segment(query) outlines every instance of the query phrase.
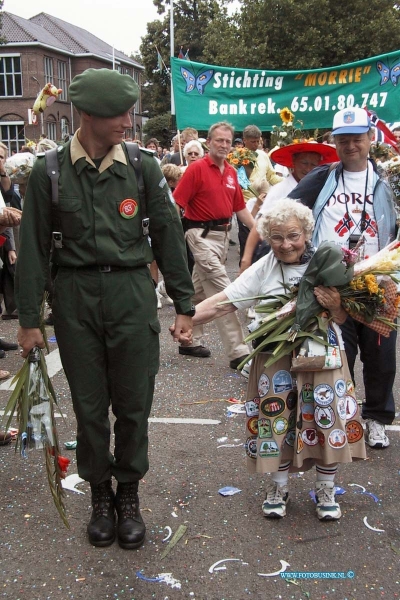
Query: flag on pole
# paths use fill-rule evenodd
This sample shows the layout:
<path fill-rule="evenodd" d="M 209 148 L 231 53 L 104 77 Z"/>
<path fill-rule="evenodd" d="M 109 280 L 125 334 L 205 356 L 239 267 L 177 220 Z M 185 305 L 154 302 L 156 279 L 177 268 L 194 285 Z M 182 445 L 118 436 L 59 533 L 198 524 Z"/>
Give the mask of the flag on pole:
<path fill-rule="evenodd" d="M 180 50 L 178 56 L 179 59 L 185 59 L 185 55 L 183 53 L 182 47 L 181 45 Z"/>
<path fill-rule="evenodd" d="M 383 136 L 383 143 L 390 145 L 398 154 L 399 151 L 397 146 L 398 142 L 396 138 L 392 132 L 387 126 L 384 121 L 382 121 L 374 111 L 370 111 L 365 107 L 364 107 L 368 115 L 373 126 L 377 128 L 381 132 Z"/>

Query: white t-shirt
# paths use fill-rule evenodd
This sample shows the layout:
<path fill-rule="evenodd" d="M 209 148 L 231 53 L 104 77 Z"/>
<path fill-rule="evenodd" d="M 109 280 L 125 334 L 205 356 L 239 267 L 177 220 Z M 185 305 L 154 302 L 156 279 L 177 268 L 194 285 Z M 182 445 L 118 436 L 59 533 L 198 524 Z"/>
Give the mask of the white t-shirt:
<path fill-rule="evenodd" d="M 261 295 L 274 295 L 279 294 L 285 291 L 283 287 L 282 283 L 291 286 L 295 285 L 299 283 L 307 268 L 308 264 L 294 265 L 279 263 L 271 251 L 270 253 L 255 263 L 245 271 L 233 282 L 224 290 L 229 300 L 234 300 Z M 257 301 L 253 300 L 232 302 L 238 309 L 247 309 Z"/>
<path fill-rule="evenodd" d="M 322 211 L 320 225 L 317 232 L 316 247 L 324 241 L 331 241 L 340 246 L 348 248 L 349 235 L 359 235 L 363 234 L 366 240 L 365 247 L 365 255 L 371 256 L 379 251 L 377 226 L 373 208 L 373 166 L 369 164 L 368 169 L 358 172 L 343 171 L 343 177 L 339 176 L 338 186 Z M 366 226 L 362 232 L 361 219 L 364 206 L 366 213 Z M 366 186 L 368 191 L 365 196 Z"/>
<path fill-rule="evenodd" d="M 288 194 L 296 187 L 298 183 L 291 173 L 284 180 L 270 188 L 264 201 L 257 214 L 257 218 L 263 215 L 275 203 L 279 200 L 287 197 Z"/>

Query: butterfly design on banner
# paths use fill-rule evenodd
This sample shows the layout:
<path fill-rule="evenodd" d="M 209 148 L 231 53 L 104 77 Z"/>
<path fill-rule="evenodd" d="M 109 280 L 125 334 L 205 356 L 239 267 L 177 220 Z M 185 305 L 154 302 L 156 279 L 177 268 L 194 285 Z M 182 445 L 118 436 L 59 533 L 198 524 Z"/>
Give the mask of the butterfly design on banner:
<path fill-rule="evenodd" d="M 398 80 L 400 76 L 400 62 L 396 63 L 393 67 L 389 68 L 381 61 L 377 61 L 376 66 L 381 78 L 380 85 L 385 85 L 390 79 L 393 85 L 393 86 L 397 86 Z"/>
<path fill-rule="evenodd" d="M 204 94 L 205 87 L 212 78 L 214 74 L 214 69 L 208 69 L 203 71 L 196 75 L 190 71 L 187 67 L 181 67 L 181 74 L 186 83 L 185 93 L 191 93 L 195 87 L 200 95 Z"/>

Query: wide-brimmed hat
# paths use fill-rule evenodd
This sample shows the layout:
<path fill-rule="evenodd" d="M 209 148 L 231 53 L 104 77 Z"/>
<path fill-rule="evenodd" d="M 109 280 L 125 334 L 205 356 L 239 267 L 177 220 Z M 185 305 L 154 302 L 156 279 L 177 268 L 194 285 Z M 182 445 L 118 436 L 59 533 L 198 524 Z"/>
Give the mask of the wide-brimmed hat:
<path fill-rule="evenodd" d="M 335 147 L 328 144 L 324 144 L 313 141 L 309 141 L 307 142 L 302 142 L 290 144 L 287 145 L 274 150 L 270 153 L 270 157 L 274 162 L 279 164 L 288 168 L 294 168 L 293 159 L 293 155 L 308 152 L 315 152 L 321 156 L 320 164 L 335 162 L 339 160 Z"/>

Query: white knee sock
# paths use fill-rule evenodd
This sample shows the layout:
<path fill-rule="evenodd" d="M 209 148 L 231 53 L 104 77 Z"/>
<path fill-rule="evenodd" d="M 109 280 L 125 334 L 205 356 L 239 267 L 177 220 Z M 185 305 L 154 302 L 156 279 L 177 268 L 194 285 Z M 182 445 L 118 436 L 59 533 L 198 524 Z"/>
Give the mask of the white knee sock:
<path fill-rule="evenodd" d="M 329 481 L 334 482 L 336 473 L 337 471 L 337 464 L 326 466 L 316 465 L 316 478 L 317 482 L 322 481 Z"/>
<path fill-rule="evenodd" d="M 287 485 L 288 481 L 289 472 L 289 468 L 291 463 L 289 460 L 288 462 L 282 463 L 281 464 L 278 471 L 271 473 L 271 479 L 281 487 Z"/>

